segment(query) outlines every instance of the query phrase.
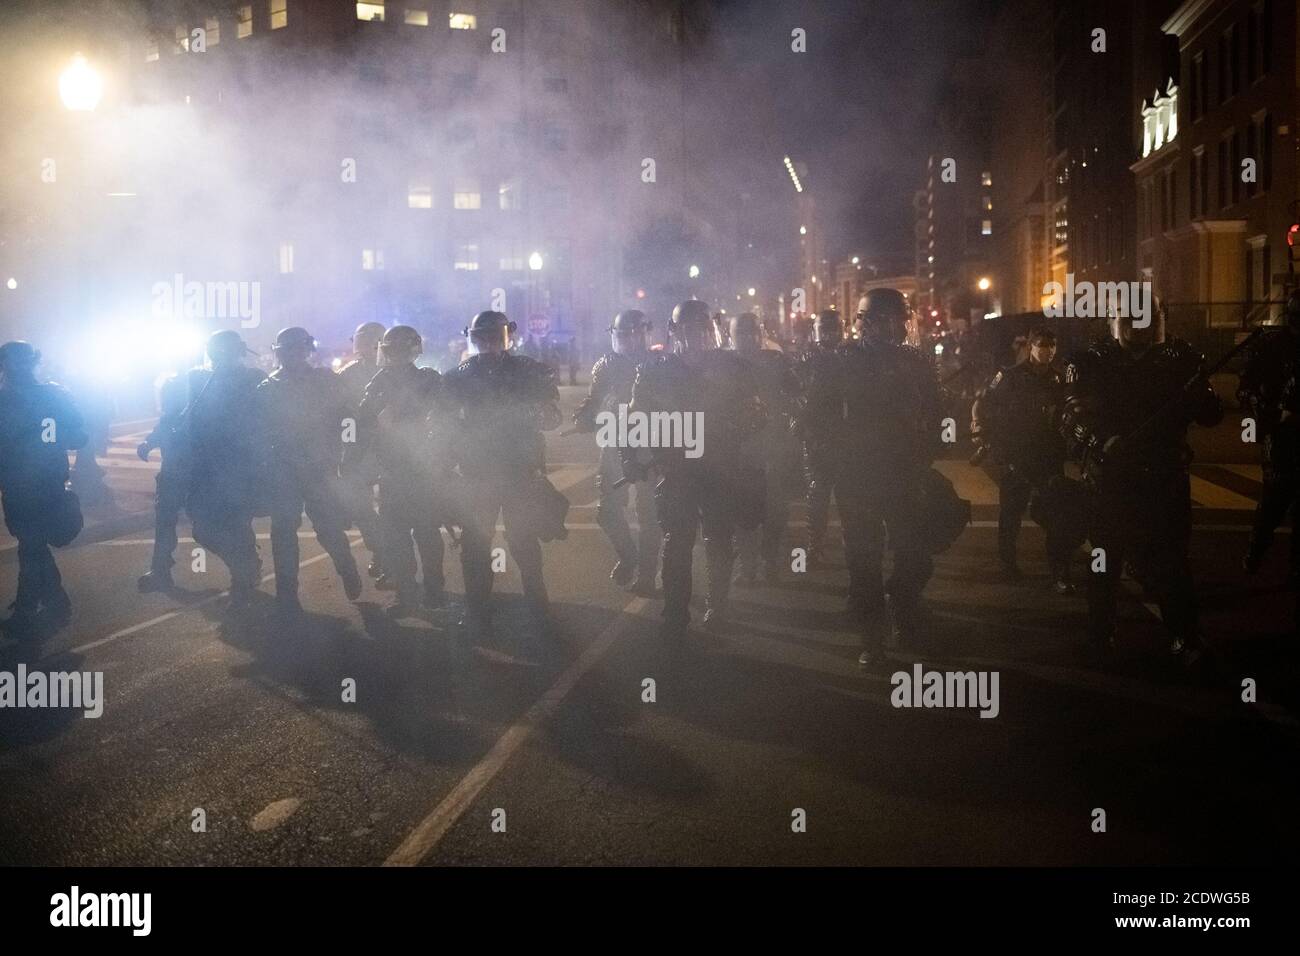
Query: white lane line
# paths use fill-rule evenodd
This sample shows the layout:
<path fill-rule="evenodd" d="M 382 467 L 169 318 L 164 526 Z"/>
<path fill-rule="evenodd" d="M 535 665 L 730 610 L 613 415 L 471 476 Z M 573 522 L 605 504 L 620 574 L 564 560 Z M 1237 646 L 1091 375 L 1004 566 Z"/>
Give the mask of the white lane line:
<path fill-rule="evenodd" d="M 121 629 L 101 638 L 65 651 L 53 651 L 42 658 L 43 661 L 67 653 L 81 653 L 131 635 L 172 619 L 189 611 L 203 607 L 229 594 L 227 590 L 137 624 Z M 300 562 L 299 568 L 306 567 L 327 558 L 327 552 Z M 274 572 L 262 576 L 260 583 L 265 584 L 274 580 Z M 351 542 L 354 547 L 358 539 Z"/>
<path fill-rule="evenodd" d="M 599 634 L 577 659 L 513 726 L 503 734 L 485 756 L 419 824 L 384 862 L 384 866 L 415 866 L 430 853 L 531 734 L 547 720 L 582 677 L 609 649 L 648 602 L 647 598 L 635 597 L 623 607 L 618 617 Z"/>

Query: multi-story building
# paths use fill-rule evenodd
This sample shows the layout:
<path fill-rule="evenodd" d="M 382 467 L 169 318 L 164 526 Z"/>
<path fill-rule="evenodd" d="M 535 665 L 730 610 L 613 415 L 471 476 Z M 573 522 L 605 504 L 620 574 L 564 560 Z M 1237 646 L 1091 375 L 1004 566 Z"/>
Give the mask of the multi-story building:
<path fill-rule="evenodd" d="M 68 329 L 100 315 L 146 313 L 159 282 L 248 283 L 258 288 L 261 316 L 244 334 L 260 348 L 284 325 L 301 324 L 336 342 L 360 321 L 407 322 L 439 339 L 455 333 L 475 311 L 492 306 L 592 338 L 613 311 L 633 304 L 661 312 L 687 287 L 687 274 L 658 301 L 628 277 L 627 249 L 642 230 L 665 219 L 718 245 L 734 243 L 721 214 L 729 197 L 693 186 L 679 70 L 662 69 L 685 55 L 684 15 L 678 2 L 619 5 L 583 0 L 541 5 L 520 0 L 259 0 L 233 4 L 213 1 L 147 6 L 69 38 L 107 78 L 99 110 L 64 123 L 51 89 L 48 124 L 36 116 L 25 131 L 34 164 L 51 147 L 47 129 L 64 129 L 81 188 L 71 206 L 68 191 L 50 190 L 30 200 L 16 191 L 9 209 L 35 204 L 25 221 L 37 232 L 68 210 L 91 248 L 79 253 L 85 284 L 61 312 Z M 70 270 L 48 266 L 39 235 L 24 246 L 36 257 L 13 267 L 34 280 L 34 297 Z M 19 325 L 30 310 L 13 307 L 4 322 Z M 210 328 L 231 322 L 204 314 Z"/>
<path fill-rule="evenodd" d="M 1295 5 L 1271 0 L 1186 0 L 1161 24 L 1162 33 L 1177 38 L 1178 68 L 1140 108 L 1141 157 L 1132 166 L 1138 190 L 1137 232 L 1141 271 L 1169 305 L 1170 321 L 1180 333 L 1202 338 L 1203 330 L 1235 330 L 1277 311 L 1288 271 L 1287 232 L 1295 217 L 1296 188 L 1297 28 Z"/>

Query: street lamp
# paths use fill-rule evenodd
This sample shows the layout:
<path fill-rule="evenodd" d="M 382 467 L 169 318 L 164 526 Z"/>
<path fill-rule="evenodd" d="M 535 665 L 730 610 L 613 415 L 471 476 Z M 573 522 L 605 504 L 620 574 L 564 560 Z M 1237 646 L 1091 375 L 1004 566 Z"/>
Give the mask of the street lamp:
<path fill-rule="evenodd" d="M 700 274 L 700 270 L 698 266 L 693 264 L 689 266 L 688 273 L 689 278 L 698 278 Z"/>
<path fill-rule="evenodd" d="M 981 277 L 978 281 L 977 286 L 980 291 L 988 291 L 991 286 L 991 280 L 987 277 Z"/>
<path fill-rule="evenodd" d="M 61 74 L 59 80 L 59 90 L 62 103 L 69 111 L 93 111 L 100 101 L 103 91 L 103 82 L 98 73 L 90 66 L 79 52 L 73 58 L 70 64 Z"/>
<path fill-rule="evenodd" d="M 541 253 L 534 251 L 529 257 L 528 261 L 529 269 L 533 271 L 540 271 L 543 267 L 543 258 Z"/>
<path fill-rule="evenodd" d="M 800 235 L 806 235 L 807 231 L 806 226 L 801 225 L 799 229 Z"/>
<path fill-rule="evenodd" d="M 754 297 L 756 294 L 756 289 L 753 287 L 748 287 L 747 293 L 750 297 Z"/>
<path fill-rule="evenodd" d="M 16 278 L 10 277 L 7 281 L 6 285 L 9 290 L 15 290 L 18 284 Z"/>

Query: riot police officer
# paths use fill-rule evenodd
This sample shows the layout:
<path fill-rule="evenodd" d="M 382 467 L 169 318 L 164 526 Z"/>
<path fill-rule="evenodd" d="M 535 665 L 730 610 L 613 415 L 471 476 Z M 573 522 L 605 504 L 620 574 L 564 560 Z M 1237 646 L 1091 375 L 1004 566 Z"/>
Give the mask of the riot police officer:
<path fill-rule="evenodd" d="M 1222 419 L 1222 406 L 1202 373 L 1203 357 L 1184 340 L 1164 338 L 1163 310 L 1158 306 L 1147 327 L 1138 328 L 1131 317 L 1112 317 L 1110 338 L 1097 341 L 1067 366 L 1062 430 L 1079 462 L 1091 497 L 1089 543 L 1105 564 L 1095 565 L 1088 582 L 1089 633 L 1099 652 L 1114 647 L 1119 581 L 1127 562 L 1141 583 L 1156 596 L 1173 654 L 1193 659 L 1199 650 L 1198 615 L 1188 553 L 1191 524 L 1190 465 L 1192 454 L 1185 435 L 1190 422 L 1210 426 Z"/>
<path fill-rule="evenodd" d="M 382 366 L 366 387 L 359 414 L 359 440 L 354 449 L 348 449 L 349 473 L 355 460 L 363 467 L 373 447 L 378 461 L 379 515 L 384 532 L 383 555 L 397 594 L 388 612 L 396 618 L 412 613 L 419 602 L 431 609 L 446 605 L 444 573 L 445 546 L 439 527 L 441 522 L 451 527 L 450 507 L 447 502 L 448 468 L 445 428 L 440 437 L 437 409 L 443 379 L 435 369 L 418 367 L 415 360 L 423 353 L 423 339 L 413 327 L 401 325 L 390 328 L 381 339 Z M 421 564 L 423 596 L 418 589 L 415 573 L 416 550 Z"/>
<path fill-rule="evenodd" d="M 836 487 L 849 579 L 848 610 L 862 628 L 863 649 L 858 663 L 870 667 L 880 659 L 885 636 L 892 626 L 901 647 L 913 644 L 919 629 L 922 593 L 933 571 L 925 534 L 923 481 L 940 442 L 942 409 L 936 373 L 928 355 L 905 343 L 909 309 L 905 297 L 895 289 L 871 289 L 860 317 L 863 337 L 858 347 L 844 350 L 838 357 L 838 374 L 814 381 L 808 406 L 827 409 L 837 438 L 835 466 L 841 475 Z M 886 544 L 894 557 L 889 581 L 882 581 L 882 561 Z"/>
<path fill-rule="evenodd" d="M 635 382 L 629 415 L 676 413 L 683 423 L 682 441 L 674 447 L 653 447 L 653 465 L 661 476 L 657 491 L 658 514 L 663 533 L 662 574 L 664 601 L 661 635 L 674 644 L 684 638 L 689 627 L 692 586 L 692 552 L 698 531 L 703 528 L 708 574 L 706 625 L 714 628 L 725 623 L 734 561 L 733 536 L 736 530 L 751 530 L 762 519 L 762 476 L 741 453 L 742 446 L 763 427 L 765 416 L 748 365 L 735 352 L 720 350 L 707 304 L 690 299 L 675 307 L 669 329 L 674 352 L 652 356 L 642 365 Z M 625 474 L 634 480 L 643 480 L 649 469 L 637 459 L 636 447 L 620 447 Z M 687 446 L 685 429 L 688 419 L 701 427 L 696 448 Z"/>
<path fill-rule="evenodd" d="M 89 438 L 82 416 L 67 390 L 55 384 L 40 384 L 35 373 L 41 354 L 25 341 L 12 341 L 0 346 L 0 495 L 6 527 L 17 540 L 18 568 L 17 593 L 4 629 L 19 637 L 31 630 L 41 619 L 57 625 L 65 622 L 72 606 L 49 546 L 68 543 L 81 526 L 76 500 L 65 488 L 69 478 L 68 451 L 85 446 Z"/>
<path fill-rule="evenodd" d="M 260 581 L 261 564 L 252 525 L 253 515 L 266 512 L 269 499 L 264 454 L 256 418 L 257 402 L 256 388 L 265 376 L 259 370 L 243 366 L 243 356 L 253 354 L 235 330 L 220 330 L 209 338 L 206 349 L 210 367 L 189 371 L 189 392 L 194 396 L 187 416 L 188 438 L 193 468 L 186 508 L 191 518 L 195 542 L 221 559 L 231 573 L 230 610 L 246 608 Z"/>
<path fill-rule="evenodd" d="M 170 591 L 175 586 L 171 574 L 177 542 L 177 525 L 186 501 L 192 470 L 192 464 L 185 419 L 191 396 L 190 392 L 191 376 L 185 373 L 168 377 L 160 388 L 159 399 L 160 417 L 155 427 L 137 447 L 137 457 L 146 462 L 152 450 L 159 449 L 161 458 L 160 469 L 155 478 L 155 534 L 150 570 L 137 580 L 137 588 L 143 593 Z"/>
<path fill-rule="evenodd" d="M 330 557 L 350 601 L 361 597 L 362 584 L 346 534 L 348 521 L 338 474 L 344 440 L 355 437 L 357 413 L 343 381 L 329 370 L 311 366 L 310 360 L 317 347 L 314 337 L 302 327 L 289 327 L 278 332 L 273 348 L 278 367 L 258 386 L 260 422 L 270 459 L 271 542 L 276 584 L 276 600 L 282 612 L 302 612 L 298 597 L 299 546 L 298 533 L 305 510 L 319 543 Z"/>
<path fill-rule="evenodd" d="M 839 370 L 841 351 L 853 346 L 845 341 L 842 319 L 837 311 L 828 309 L 818 313 L 813 323 L 811 346 L 802 354 L 799 373 L 803 395 L 795 425 L 803 446 L 803 462 L 807 493 L 808 561 L 811 566 L 823 560 L 830 503 L 838 481 L 839 456 L 835 453 L 836 443 L 835 424 L 841 417 L 834 386 Z M 815 402 L 809 399 L 813 395 L 819 396 Z"/>
<path fill-rule="evenodd" d="M 515 326 L 503 312 L 483 311 L 474 316 L 465 332 L 472 355 L 444 378 L 446 402 L 459 426 L 455 459 L 462 482 L 464 514 L 462 558 L 466 592 L 466 625 L 475 633 L 490 627 L 493 580 L 491 546 L 498 514 L 502 516 L 509 553 L 519 570 L 528 612 L 534 623 L 545 630 L 548 624 L 549 601 L 543 576 L 541 540 L 564 536 L 562 512 L 556 527 L 555 492 L 545 480 L 545 444 L 542 432 L 560 426 L 559 392 L 554 368 L 510 350 Z"/>
<path fill-rule="evenodd" d="M 749 366 L 758 395 L 768 413 L 767 425 L 743 445 L 742 452 L 750 462 L 752 470 L 762 473 L 764 480 L 764 508 L 761 526 L 737 535 L 741 582 L 751 585 L 760 579 L 769 583 L 776 581 L 784 564 L 782 549 L 789 508 L 790 490 L 799 477 L 800 448 L 791 431 L 790 425 L 800 393 L 800 383 L 792 365 L 781 351 L 763 348 L 763 331 L 754 313 L 744 313 L 730 319 L 730 346 Z"/>
<path fill-rule="evenodd" d="M 980 454 L 988 453 L 990 468 L 999 488 L 998 540 L 1000 562 L 1008 577 L 1020 578 L 1016 549 L 1021 522 L 1033 496 L 1040 502 L 1033 511 L 1046 519 L 1047 553 L 1056 591 L 1063 594 L 1074 590 L 1069 581 L 1070 554 L 1074 544 L 1064 533 L 1064 522 L 1054 521 L 1041 501 L 1050 494 L 1049 484 L 1064 473 L 1065 448 L 1058 427 L 1063 395 L 1064 373 L 1055 367 L 1056 337 L 1052 330 L 1039 326 L 1028 335 L 1029 353 L 1027 360 L 998 371 L 973 403 L 971 434 Z"/>
<path fill-rule="evenodd" d="M 1283 395 L 1286 385 L 1300 370 L 1300 292 L 1292 292 L 1286 302 L 1283 325 L 1260 338 L 1251 350 L 1239 384 L 1238 398 L 1243 410 L 1255 418 L 1261 443 L 1262 493 L 1256 508 L 1244 566 L 1247 573 L 1257 573 L 1272 542 L 1276 529 L 1300 499 L 1300 425 L 1295 416 L 1284 416 Z M 1300 581 L 1300 534 L 1292 532 L 1290 550 L 1290 583 L 1294 588 Z"/>
<path fill-rule="evenodd" d="M 372 554 L 367 573 L 374 579 L 383 575 L 381 555 L 382 533 L 375 505 L 375 489 L 378 479 L 378 466 L 372 454 L 367 460 L 354 462 L 354 468 L 343 481 L 343 489 L 350 519 L 360 532 L 365 548 Z M 386 330 L 382 324 L 371 321 L 359 325 L 352 336 L 354 357 L 339 368 L 338 374 L 347 387 L 354 406 L 360 406 L 365 388 L 379 369 L 378 356 L 379 344 Z"/>
<path fill-rule="evenodd" d="M 644 596 L 653 596 L 656 591 L 661 536 L 659 530 L 653 490 L 649 481 L 629 482 L 616 488 L 623 474 L 619 448 L 611 444 L 601 447 L 597 484 L 598 498 L 597 521 L 614 548 L 617 560 L 610 574 L 610 579 L 622 587 L 632 583 L 631 591 Z M 627 310 L 616 314 L 610 328 L 611 349 L 594 364 L 588 395 L 579 404 L 573 416 L 575 427 L 582 432 L 597 431 L 597 416 L 603 414 L 616 416 L 629 405 L 637 370 L 648 354 L 646 339 L 651 324 L 640 310 Z M 629 484 L 635 488 L 639 537 L 634 541 L 626 516 L 630 493 Z"/>

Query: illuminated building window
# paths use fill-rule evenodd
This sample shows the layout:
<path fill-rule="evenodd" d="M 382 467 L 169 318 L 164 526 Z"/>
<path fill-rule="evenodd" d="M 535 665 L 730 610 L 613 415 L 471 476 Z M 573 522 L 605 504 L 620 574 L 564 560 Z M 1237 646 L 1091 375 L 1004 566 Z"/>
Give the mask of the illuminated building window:
<path fill-rule="evenodd" d="M 152 39 L 146 42 L 145 51 L 145 61 L 150 62 L 157 61 L 159 57 L 158 43 L 156 39 Z"/>
<path fill-rule="evenodd" d="M 366 21 L 384 21 L 385 17 L 385 8 L 383 2 L 356 2 L 356 19 Z"/>
<path fill-rule="evenodd" d="M 477 20 L 476 16 L 472 14 L 451 12 L 449 15 L 449 28 L 457 30 L 475 30 L 477 27 Z"/>
<path fill-rule="evenodd" d="M 410 183 L 408 190 L 408 207 L 414 209 L 432 209 L 432 188 L 427 182 Z"/>
<path fill-rule="evenodd" d="M 285 27 L 287 24 L 287 0 L 270 0 L 270 26 L 273 30 Z"/>
<path fill-rule="evenodd" d="M 991 172 L 986 171 L 981 173 L 981 184 L 986 187 L 992 185 L 992 181 Z"/>
<path fill-rule="evenodd" d="M 362 269 L 366 271 L 384 270 L 384 253 L 382 249 L 362 249 Z"/>
<path fill-rule="evenodd" d="M 523 271 L 526 263 L 526 257 L 523 244 L 518 241 L 509 241 L 503 246 L 501 256 L 499 260 L 499 267 L 501 271 Z"/>
<path fill-rule="evenodd" d="M 479 269 L 478 253 L 479 248 L 477 243 L 463 242 L 457 242 L 455 250 L 453 269 L 460 271 L 475 271 Z"/>
<path fill-rule="evenodd" d="M 218 45 L 220 41 L 220 23 L 218 19 L 214 17 L 207 17 L 205 21 L 206 43 L 208 47 Z"/>
<path fill-rule="evenodd" d="M 515 211 L 522 208 L 522 201 L 520 181 L 516 178 L 501 183 L 498 188 L 499 208 L 504 211 Z"/>
<path fill-rule="evenodd" d="M 982 208 L 986 211 L 991 211 L 992 207 L 992 197 L 987 195 L 982 198 Z"/>
<path fill-rule="evenodd" d="M 253 31 L 253 10 L 251 5 L 245 5 L 238 8 L 237 29 L 237 38 L 245 38 L 251 35 Z"/>
<path fill-rule="evenodd" d="M 279 270 L 281 274 L 289 274 L 294 272 L 294 245 L 291 241 L 282 240 L 279 245 Z"/>
<path fill-rule="evenodd" d="M 992 234 L 992 220 L 984 219 L 981 224 L 981 236 L 988 236 Z"/>
<path fill-rule="evenodd" d="M 425 27 L 429 26 L 429 15 L 427 10 L 421 9 L 415 9 L 407 8 L 404 13 L 404 22 L 408 25 L 415 25 Z"/>
<path fill-rule="evenodd" d="M 189 35 L 186 27 L 182 25 L 175 28 L 175 40 L 177 48 L 176 52 L 189 52 Z"/>
<path fill-rule="evenodd" d="M 481 192 L 477 180 L 469 179 L 463 179 L 456 182 L 453 194 L 453 208 L 460 210 L 476 210 L 481 208 Z"/>

